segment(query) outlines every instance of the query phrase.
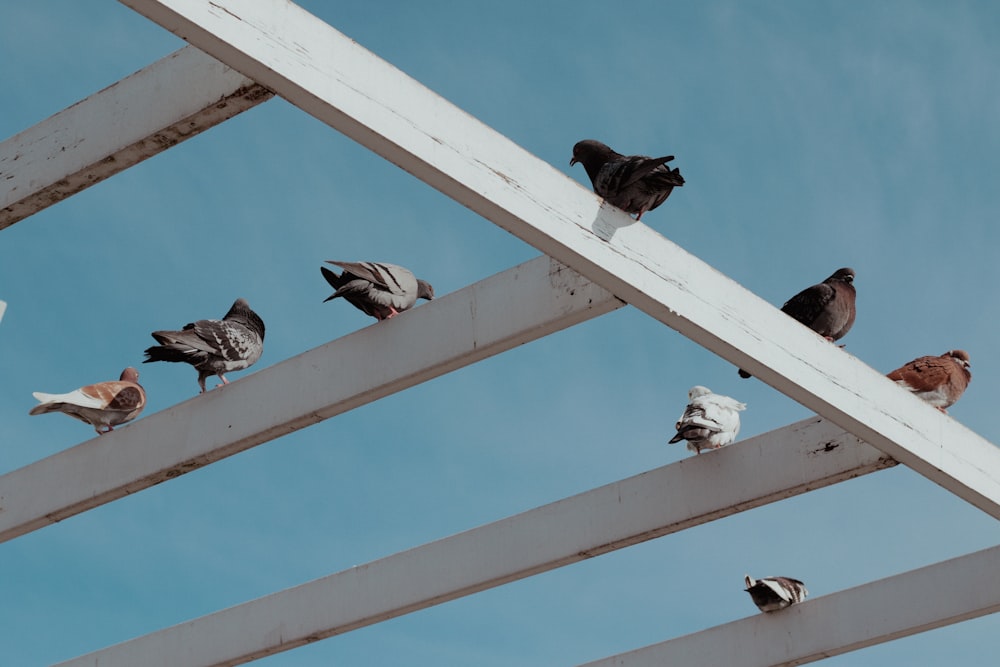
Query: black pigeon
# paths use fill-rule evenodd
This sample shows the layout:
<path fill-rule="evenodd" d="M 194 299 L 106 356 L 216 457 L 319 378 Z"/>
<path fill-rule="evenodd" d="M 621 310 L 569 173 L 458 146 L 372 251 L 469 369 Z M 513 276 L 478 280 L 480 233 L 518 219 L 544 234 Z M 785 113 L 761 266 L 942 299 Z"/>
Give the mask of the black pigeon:
<path fill-rule="evenodd" d="M 353 262 L 327 261 L 343 269 L 340 275 L 322 266 L 321 271 L 325 279 L 336 291 L 323 302 L 342 297 L 357 308 L 380 321 L 394 316 L 413 307 L 419 297 L 428 300 L 434 299 L 434 289 L 428 282 L 416 278 L 410 270 L 394 264 L 375 262 Z"/>
<path fill-rule="evenodd" d="M 654 158 L 638 155 L 624 156 L 597 140 L 583 140 L 574 145 L 570 167 L 579 162 L 583 164 L 592 183 L 594 191 L 608 202 L 630 214 L 635 214 L 637 222 L 645 212 L 655 209 L 667 199 L 674 187 L 682 186 L 685 182 L 678 168 L 671 169 L 665 164 L 673 160 L 674 156 Z"/>
<path fill-rule="evenodd" d="M 162 345 L 146 348 L 144 363 L 159 361 L 184 362 L 192 365 L 199 372 L 198 381 L 201 392 L 206 392 L 205 379 L 212 375 L 218 375 L 224 384 L 229 384 L 223 373 L 247 369 L 258 361 L 262 353 L 265 328 L 263 321 L 249 306 L 244 299 L 238 298 L 222 320 L 201 320 L 185 325 L 181 331 L 157 331 L 150 334 Z"/>
<path fill-rule="evenodd" d="M 838 270 L 822 282 L 805 289 L 788 300 L 782 307 L 782 311 L 829 341 L 834 342 L 846 335 L 853 325 L 856 317 L 856 292 L 853 282 L 856 274 L 853 269 L 844 267 Z M 740 368 L 739 375 L 744 378 L 752 377 L 749 373 Z"/>

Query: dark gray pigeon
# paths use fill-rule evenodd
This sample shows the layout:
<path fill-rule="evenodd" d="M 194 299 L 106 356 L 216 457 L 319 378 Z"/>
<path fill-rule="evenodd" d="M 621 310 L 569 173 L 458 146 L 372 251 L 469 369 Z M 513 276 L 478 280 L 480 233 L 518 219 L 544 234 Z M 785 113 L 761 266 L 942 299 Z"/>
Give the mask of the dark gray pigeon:
<path fill-rule="evenodd" d="M 592 183 L 594 191 L 609 203 L 636 217 L 637 222 L 645 212 L 655 209 L 667 199 L 674 187 L 682 186 L 685 182 L 678 168 L 671 169 L 665 164 L 673 160 L 674 156 L 654 158 L 639 155 L 625 156 L 596 140 L 583 140 L 574 145 L 570 166 L 582 163 Z"/>
<path fill-rule="evenodd" d="M 746 590 L 751 596 L 757 607 L 764 612 L 773 612 L 803 601 L 809 593 L 802 581 L 783 576 L 767 577 L 756 580 L 746 574 L 745 579 Z"/>
<path fill-rule="evenodd" d="M 341 296 L 357 308 L 380 321 L 394 316 L 413 307 L 418 298 L 430 300 L 434 298 L 433 288 L 428 282 L 416 278 L 411 271 L 403 267 L 387 263 L 326 261 L 343 269 L 340 275 L 322 266 L 321 272 L 329 284 L 336 290 L 325 302 Z"/>
<path fill-rule="evenodd" d="M 222 320 L 201 320 L 185 325 L 181 331 L 157 331 L 150 334 L 162 345 L 146 348 L 144 363 L 159 361 L 184 362 L 192 365 L 199 372 L 198 381 L 201 392 L 206 392 L 205 379 L 212 375 L 218 375 L 224 384 L 229 384 L 223 373 L 247 369 L 258 361 L 262 353 L 265 328 L 263 321 L 249 306 L 244 299 L 238 298 Z"/>
<path fill-rule="evenodd" d="M 856 291 L 853 284 L 855 273 L 852 268 L 841 268 L 821 283 L 812 286 L 800 292 L 787 301 L 782 307 L 782 311 L 829 341 L 834 342 L 846 335 L 853 325 L 856 317 Z M 752 377 L 749 373 L 740 368 L 739 375 L 744 378 Z"/>

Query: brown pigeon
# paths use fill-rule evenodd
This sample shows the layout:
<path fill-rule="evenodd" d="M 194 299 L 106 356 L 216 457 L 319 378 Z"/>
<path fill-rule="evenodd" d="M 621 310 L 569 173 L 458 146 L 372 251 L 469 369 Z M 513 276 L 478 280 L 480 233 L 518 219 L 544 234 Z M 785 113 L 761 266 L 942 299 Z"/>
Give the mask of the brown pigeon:
<path fill-rule="evenodd" d="M 853 284 L 855 273 L 852 268 L 841 268 L 821 283 L 809 287 L 795 295 L 782 306 L 782 311 L 810 329 L 832 342 L 838 340 L 848 333 L 854 323 L 856 315 L 856 291 Z M 749 373 L 740 368 L 739 375 L 744 378 L 752 377 Z"/>
<path fill-rule="evenodd" d="M 322 266 L 320 270 L 327 281 L 336 291 L 323 302 L 342 297 L 357 308 L 380 321 L 394 316 L 413 307 L 419 297 L 428 300 L 434 299 L 434 289 L 428 282 L 416 278 L 410 270 L 393 264 L 374 262 L 353 262 L 327 261 L 343 269 L 340 275 Z"/>
<path fill-rule="evenodd" d="M 205 379 L 215 374 L 226 384 L 225 372 L 244 370 L 257 362 L 262 354 L 265 326 L 261 318 L 252 310 L 243 298 L 236 300 L 222 320 L 201 320 L 185 325 L 181 331 L 157 331 L 150 334 L 162 345 L 146 348 L 144 363 L 159 361 L 184 362 L 192 365 L 199 372 L 198 381 L 201 393 L 205 392 Z"/>
<path fill-rule="evenodd" d="M 625 156 L 596 140 L 583 140 L 574 145 L 570 166 L 582 163 L 592 183 L 594 191 L 608 202 L 641 220 L 643 214 L 660 206 L 670 195 L 674 187 L 682 186 L 685 182 L 678 168 L 671 169 L 665 164 L 673 160 L 673 156 L 654 158 L 639 155 Z"/>
<path fill-rule="evenodd" d="M 746 574 L 745 579 L 746 590 L 751 596 L 757 607 L 764 612 L 773 612 L 803 601 L 809 593 L 802 581 L 782 576 L 766 577 L 756 580 Z"/>
<path fill-rule="evenodd" d="M 58 395 L 34 392 L 33 396 L 41 403 L 29 411 L 30 416 L 54 412 L 61 412 L 93 426 L 99 435 L 111 431 L 113 427 L 134 420 L 145 407 L 146 401 L 145 391 L 138 383 L 139 374 L 135 368 L 128 367 L 121 374 L 119 381 L 107 381 L 85 386 L 68 393 Z"/>
<path fill-rule="evenodd" d="M 968 352 L 961 350 L 951 350 L 940 356 L 926 356 L 918 358 L 891 372 L 887 377 L 944 413 L 961 397 L 971 380 L 970 359 Z"/>

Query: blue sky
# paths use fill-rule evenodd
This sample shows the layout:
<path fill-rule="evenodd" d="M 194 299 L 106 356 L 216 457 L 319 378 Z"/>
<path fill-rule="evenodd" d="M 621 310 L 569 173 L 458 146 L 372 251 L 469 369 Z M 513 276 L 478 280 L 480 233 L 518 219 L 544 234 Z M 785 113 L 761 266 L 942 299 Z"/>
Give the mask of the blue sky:
<path fill-rule="evenodd" d="M 844 341 L 848 351 L 886 373 L 914 357 L 962 347 L 972 354 L 973 382 L 951 415 L 995 443 L 1000 435 L 990 413 L 998 396 L 996 340 L 1000 191 L 1000 7 L 988 2 L 634 2 L 613 8 L 595 3 L 313 2 L 302 6 L 589 188 L 583 168 L 568 166 L 573 143 L 595 137 L 626 153 L 673 154 L 688 183 L 642 221 L 776 305 L 844 265 L 857 270 L 859 320 Z M 617 311 L 0 546 L 0 635 L 5 665 L 48 665 L 687 457 L 684 447 L 666 445 L 691 385 L 702 384 L 745 401 L 744 438 L 808 417 L 805 409 L 633 308 Z M 15 469 L 91 438 L 89 427 L 59 415 L 28 417 L 33 391 L 64 392 L 139 365 L 151 331 L 224 314 L 236 296 L 246 297 L 268 325 L 262 368 L 373 323 L 344 302 L 320 303 L 330 293 L 317 268 L 326 259 L 389 261 L 409 266 L 443 295 L 538 255 L 537 251 L 282 100 L 275 99 L 0 233 L 0 298 L 10 304 L 0 328 L 0 473 Z M 909 470 L 898 467 L 262 660 L 266 667 L 331 665 L 575 665 L 757 613 L 742 587 L 743 573 L 798 576 L 818 596 L 999 543 L 997 522 Z M 9 137 L 183 46 L 183 42 L 120 4 L 41 0 L 0 5 L 0 81 L 5 92 L 0 137 Z M 830 665 L 978 665 L 1000 648 L 1000 618 L 988 617 L 825 661 Z M 196 394 L 195 371 L 177 364 L 139 366 L 152 414 Z"/>

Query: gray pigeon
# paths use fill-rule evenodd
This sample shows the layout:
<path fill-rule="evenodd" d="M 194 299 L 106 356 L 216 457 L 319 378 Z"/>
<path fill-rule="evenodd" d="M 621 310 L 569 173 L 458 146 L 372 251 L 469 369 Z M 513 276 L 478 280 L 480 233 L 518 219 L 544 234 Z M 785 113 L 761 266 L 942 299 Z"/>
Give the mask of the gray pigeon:
<path fill-rule="evenodd" d="M 756 580 L 746 574 L 745 579 L 746 590 L 751 596 L 757 607 L 764 612 L 773 612 L 803 601 L 809 593 L 803 583 L 799 580 L 781 576 L 767 577 Z"/>
<path fill-rule="evenodd" d="M 381 321 L 413 307 L 419 297 L 428 300 L 435 298 L 433 288 L 428 282 L 416 278 L 411 271 L 403 267 L 387 263 L 326 261 L 343 269 L 340 275 L 322 266 L 321 271 L 325 279 L 336 291 L 323 302 L 342 297 L 361 311 Z"/>
<path fill-rule="evenodd" d="M 201 320 L 185 325 L 181 331 L 157 331 L 150 334 L 162 345 L 146 348 L 144 363 L 159 361 L 184 362 L 192 365 L 199 372 L 198 381 L 201 392 L 205 392 L 205 379 L 212 375 L 217 375 L 225 385 L 229 382 L 224 376 L 225 372 L 244 370 L 257 362 L 262 354 L 265 326 L 261 318 L 252 310 L 244 299 L 238 298 L 222 320 Z"/>
<path fill-rule="evenodd" d="M 795 295 L 782 306 L 782 311 L 829 341 L 834 342 L 846 335 L 853 325 L 856 317 L 856 292 L 853 282 L 856 274 L 852 268 L 841 268 L 821 283 L 809 287 Z M 752 377 L 749 373 L 740 368 L 739 375 L 744 378 Z"/>
<path fill-rule="evenodd" d="M 93 426 L 98 434 L 109 432 L 116 426 L 133 420 L 141 413 L 146 403 L 146 395 L 144 389 L 138 383 L 139 374 L 135 368 L 129 367 L 122 372 L 118 381 L 106 381 L 85 386 L 65 394 L 50 394 L 34 391 L 33 396 L 41 403 L 30 410 L 29 415 L 37 415 L 55 412 L 61 412 Z"/>
<path fill-rule="evenodd" d="M 745 404 L 727 396 L 714 394 L 705 386 L 695 386 L 688 391 L 689 402 L 675 426 L 677 433 L 668 443 L 672 444 L 686 439 L 688 449 L 699 454 L 702 449 L 717 449 L 734 442 L 740 428 L 740 419 L 739 412 L 745 410 Z"/>
<path fill-rule="evenodd" d="M 640 221 L 643 214 L 658 207 L 668 198 L 674 187 L 682 186 L 685 182 L 678 168 L 671 169 L 665 164 L 673 160 L 674 156 L 654 158 L 639 155 L 625 156 L 596 140 L 584 140 L 575 144 L 570 166 L 582 163 L 592 183 L 594 192 L 611 204 L 634 216 Z"/>

